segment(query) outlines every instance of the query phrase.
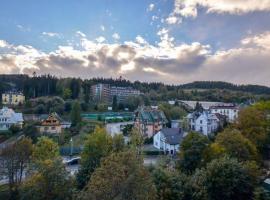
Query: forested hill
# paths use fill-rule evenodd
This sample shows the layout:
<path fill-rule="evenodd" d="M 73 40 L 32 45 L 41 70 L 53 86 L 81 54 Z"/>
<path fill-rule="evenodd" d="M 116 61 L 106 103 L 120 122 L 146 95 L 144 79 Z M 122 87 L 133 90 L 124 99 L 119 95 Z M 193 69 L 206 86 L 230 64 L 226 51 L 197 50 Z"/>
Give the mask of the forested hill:
<path fill-rule="evenodd" d="M 218 81 L 198 81 L 194 82 L 186 84 L 180 86 L 180 88 L 187 89 L 224 89 L 236 91 L 248 92 L 256 94 L 270 94 L 270 87 L 257 85 L 236 85 L 231 83 Z"/>
<path fill-rule="evenodd" d="M 250 99 L 270 99 L 270 88 L 265 86 L 253 85 L 237 85 L 225 82 L 203 81 L 199 81 L 191 83 L 179 85 L 168 85 L 161 83 L 154 82 L 150 83 L 137 81 L 133 82 L 120 78 L 116 79 L 108 78 L 93 78 L 85 80 L 77 78 L 59 78 L 50 75 L 46 75 L 31 77 L 27 75 L 0 75 L 0 94 L 6 91 L 13 89 L 23 91 L 27 98 L 33 98 L 41 96 L 63 96 L 66 89 L 69 89 L 72 93 L 72 98 L 74 99 L 78 98 L 80 94 L 89 95 L 91 85 L 98 83 L 103 83 L 110 84 L 115 86 L 132 87 L 139 90 L 148 96 L 151 100 L 155 101 L 173 99 L 198 100 L 221 101 L 232 101 L 241 102 Z"/>

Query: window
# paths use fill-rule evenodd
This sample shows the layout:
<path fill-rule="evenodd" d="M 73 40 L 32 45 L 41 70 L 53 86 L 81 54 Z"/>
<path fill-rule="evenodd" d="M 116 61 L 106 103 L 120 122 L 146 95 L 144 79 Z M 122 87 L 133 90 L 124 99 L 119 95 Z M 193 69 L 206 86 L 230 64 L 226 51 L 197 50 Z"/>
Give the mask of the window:
<path fill-rule="evenodd" d="M 203 132 L 203 127 L 200 127 L 200 132 Z"/>
<path fill-rule="evenodd" d="M 53 130 L 55 130 L 57 128 L 53 126 L 53 127 L 50 128 Z"/>
<path fill-rule="evenodd" d="M 202 120 L 200 120 L 200 124 L 202 124 Z"/>

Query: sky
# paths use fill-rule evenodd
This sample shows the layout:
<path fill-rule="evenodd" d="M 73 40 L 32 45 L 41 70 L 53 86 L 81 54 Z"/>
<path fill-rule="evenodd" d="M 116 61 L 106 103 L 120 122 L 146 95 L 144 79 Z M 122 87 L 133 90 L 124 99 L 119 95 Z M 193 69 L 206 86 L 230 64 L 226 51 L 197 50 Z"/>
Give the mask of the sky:
<path fill-rule="evenodd" d="M 132 81 L 163 82 L 167 84 L 179 84 L 197 81 L 224 81 L 239 84 L 256 84 L 270 86 L 270 0 L 48 0 L 44 1 L 28 0 L 1 0 L 0 5 L 0 73 L 5 74 L 31 74 L 35 71 L 39 75 L 48 73 L 60 77 L 77 77 L 86 78 L 99 77 L 116 78 L 121 76 Z"/>

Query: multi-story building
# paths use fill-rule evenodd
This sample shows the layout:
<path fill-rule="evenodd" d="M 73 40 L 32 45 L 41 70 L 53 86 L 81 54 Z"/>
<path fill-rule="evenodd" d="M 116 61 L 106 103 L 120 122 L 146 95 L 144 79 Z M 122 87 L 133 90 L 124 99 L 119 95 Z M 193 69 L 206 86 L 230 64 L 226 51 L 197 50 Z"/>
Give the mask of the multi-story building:
<path fill-rule="evenodd" d="M 121 102 L 125 101 L 128 97 L 133 96 L 137 96 L 141 94 L 139 90 L 136 90 L 130 87 L 121 87 L 111 86 L 110 88 L 110 92 L 111 100 L 112 102 L 112 98 L 115 96 L 117 97 L 117 101 L 120 102 Z"/>
<path fill-rule="evenodd" d="M 3 131 L 7 130 L 13 125 L 15 125 L 21 128 L 22 128 L 23 124 L 23 117 L 22 113 L 18 113 L 14 112 L 14 110 L 7 107 L 3 107 L 0 111 L 0 130 Z"/>
<path fill-rule="evenodd" d="M 101 83 L 91 86 L 91 90 L 92 96 L 94 101 L 101 102 L 109 102 L 110 100 L 110 85 L 108 84 L 102 84 Z"/>
<path fill-rule="evenodd" d="M 225 116 L 221 115 L 217 113 L 211 113 L 208 111 L 203 111 L 202 113 L 198 112 L 194 112 L 187 115 L 188 124 L 189 126 L 189 130 L 199 132 L 207 136 L 212 133 L 216 132 L 220 126 L 223 126 L 225 120 L 226 120 Z"/>
<path fill-rule="evenodd" d="M 167 126 L 165 125 L 169 122 L 168 121 L 163 111 L 157 109 L 153 109 L 149 107 L 139 107 L 135 114 L 136 115 L 135 120 L 134 126 L 138 129 L 143 136 L 150 138 L 163 128 Z"/>
<path fill-rule="evenodd" d="M 222 115 L 225 115 L 227 118 L 228 122 L 233 122 L 237 119 L 239 110 L 239 107 L 237 105 L 233 104 L 218 104 L 214 106 L 211 106 L 209 109 L 211 113 L 218 113 Z"/>
<path fill-rule="evenodd" d="M 2 104 L 5 105 L 16 105 L 23 104 L 25 101 L 25 97 L 22 92 L 12 91 L 8 91 L 10 92 L 6 92 L 2 94 Z"/>

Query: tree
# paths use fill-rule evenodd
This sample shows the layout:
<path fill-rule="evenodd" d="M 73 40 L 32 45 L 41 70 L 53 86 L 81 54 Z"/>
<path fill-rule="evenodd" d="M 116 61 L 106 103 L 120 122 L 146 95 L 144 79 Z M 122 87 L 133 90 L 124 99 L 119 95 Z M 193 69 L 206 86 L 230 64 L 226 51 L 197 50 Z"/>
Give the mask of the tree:
<path fill-rule="evenodd" d="M 180 147 L 179 160 L 179 165 L 180 169 L 186 172 L 191 173 L 198 167 L 201 165 L 204 151 L 208 145 L 209 141 L 207 137 L 199 133 L 193 132 L 191 132 L 184 138 L 182 142 Z"/>
<path fill-rule="evenodd" d="M 140 158 L 133 152 L 126 152 L 114 153 L 109 156 L 103 160 L 100 167 L 96 169 L 91 178 L 84 191 L 80 194 L 79 199 L 113 199 L 124 200 L 128 199 L 145 200 L 152 200 L 156 199 L 156 190 L 150 175 L 148 171 L 144 168 L 142 159 Z"/>
<path fill-rule="evenodd" d="M 98 127 L 97 127 L 93 133 L 89 135 L 85 143 L 83 151 L 81 155 L 81 167 L 77 175 L 77 182 L 78 188 L 82 189 L 86 184 L 95 170 L 100 164 L 100 159 L 108 155 L 112 150 L 112 140 L 111 136 L 106 133 L 105 129 Z"/>
<path fill-rule="evenodd" d="M 1 173 L 7 177 L 8 177 L 8 181 L 9 189 L 10 199 L 16 199 L 18 194 L 18 189 L 22 181 L 23 177 L 23 175 L 30 161 L 30 157 L 32 153 L 33 148 L 32 147 L 32 143 L 31 139 L 27 138 L 24 138 L 17 141 L 13 144 L 9 144 L 3 149 L 2 150 L 0 155 Z"/>
<path fill-rule="evenodd" d="M 48 138 L 48 137 L 43 136 L 39 138 L 38 141 L 34 147 L 33 155 L 32 155 L 34 163 L 39 164 L 47 160 L 51 160 L 55 159 L 59 157 L 59 148 L 58 144 L 53 141 L 53 140 Z"/>
<path fill-rule="evenodd" d="M 257 160 L 258 160 L 258 156 L 256 146 L 253 144 L 238 131 L 233 129 L 225 129 L 225 130 L 217 135 L 215 142 L 224 148 L 226 153 L 230 156 L 236 158 L 240 161 Z"/>
<path fill-rule="evenodd" d="M 71 118 L 72 126 L 74 126 L 78 125 L 81 121 L 82 120 L 81 117 L 81 107 L 78 101 L 77 101 L 73 104 L 71 112 Z"/>
<path fill-rule="evenodd" d="M 204 108 L 202 106 L 199 102 L 196 102 L 195 109 L 194 110 L 201 113 L 202 111 L 203 113 Z"/>
<path fill-rule="evenodd" d="M 216 159 L 211 162 L 207 164 L 206 168 L 204 168 L 197 170 L 191 179 L 191 182 L 193 193 L 192 199 L 197 200 L 233 200 L 249 200 L 253 199 L 253 193 L 255 185 L 254 186 L 252 182 L 252 178 L 249 174 L 248 169 L 242 164 L 235 159 L 224 157 L 225 158 Z"/>
<path fill-rule="evenodd" d="M 65 88 L 63 92 L 63 97 L 65 100 L 70 98 L 72 94 L 71 90 L 69 88 Z"/>
<path fill-rule="evenodd" d="M 189 182 L 190 182 L 189 177 L 184 174 L 180 174 L 175 171 L 170 171 L 166 169 L 161 168 L 157 168 L 152 171 L 153 182 L 154 181 L 157 191 L 157 199 L 162 200 L 174 200 L 178 199 L 185 200 L 190 200 L 191 198 Z"/>
<path fill-rule="evenodd" d="M 125 142 L 124 138 L 122 134 L 116 134 L 118 135 L 114 135 L 114 137 L 112 139 L 112 148 L 114 152 L 119 152 L 124 150 L 125 148 Z"/>
<path fill-rule="evenodd" d="M 77 79 L 73 78 L 72 80 L 71 78 L 70 86 L 71 94 L 71 98 L 73 99 L 77 99 L 79 96 L 81 87 L 80 80 L 81 79 Z"/>
<path fill-rule="evenodd" d="M 62 200 L 67 200 L 72 199 L 72 183 L 70 179 L 69 175 L 64 166 L 61 159 L 57 158 L 52 160 L 48 159 L 46 160 L 33 171 L 33 173 L 24 183 L 21 190 L 21 200 L 27 200 L 29 199 L 34 200 L 49 200 L 53 199 Z"/>
<path fill-rule="evenodd" d="M 33 142 L 33 143 L 37 142 L 38 132 L 36 125 L 37 124 L 32 123 L 28 123 L 24 125 L 23 130 L 23 134 L 27 137 L 31 138 Z"/>
<path fill-rule="evenodd" d="M 133 127 L 131 133 L 130 141 L 131 147 L 135 149 L 138 155 L 140 155 L 142 150 L 142 147 L 144 143 L 144 138 L 140 132 L 137 128 Z"/>
<path fill-rule="evenodd" d="M 267 140 L 268 135 L 267 134 L 267 118 L 265 114 L 260 110 L 255 107 L 247 107 L 239 112 L 239 114 L 236 126 L 240 130 L 243 135 L 256 145 L 259 150 L 263 150 L 262 149 L 265 144 Z"/>
<path fill-rule="evenodd" d="M 113 96 L 112 109 L 113 111 L 117 111 L 117 96 Z"/>
<path fill-rule="evenodd" d="M 205 164 L 213 160 L 213 159 L 217 159 L 226 155 L 226 151 L 224 147 L 217 143 L 210 143 L 212 144 L 208 145 L 206 149 L 204 150 L 203 157 L 204 164 Z"/>
<path fill-rule="evenodd" d="M 90 91 L 90 86 L 89 82 L 85 81 L 84 81 L 82 85 L 84 96 L 84 101 L 87 105 L 89 103 L 90 99 L 90 95 L 91 89 Z"/>

